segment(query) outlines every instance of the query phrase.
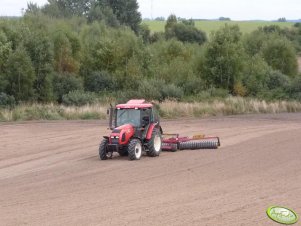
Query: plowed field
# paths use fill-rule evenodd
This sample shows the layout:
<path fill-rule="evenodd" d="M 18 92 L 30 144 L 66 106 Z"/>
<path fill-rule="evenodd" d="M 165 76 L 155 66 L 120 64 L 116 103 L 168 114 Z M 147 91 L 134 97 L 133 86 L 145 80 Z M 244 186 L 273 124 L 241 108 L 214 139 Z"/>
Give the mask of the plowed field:
<path fill-rule="evenodd" d="M 224 117 L 194 120 L 195 119 L 163 120 L 162 125 L 165 132 L 178 132 L 184 135 L 203 133 L 220 136 L 222 147 L 217 150 L 190 150 L 173 153 L 164 152 L 157 158 L 144 157 L 139 161 L 128 161 L 126 157 L 116 157 L 112 160 L 100 161 L 98 155 L 98 145 L 102 136 L 108 134 L 106 122 L 102 121 L 58 122 L 40 122 L 0 124 L 0 225 L 152 225 L 276 225 L 266 215 L 265 210 L 272 205 L 288 206 L 301 215 L 301 114 L 281 114 L 279 115 L 259 115 Z"/>

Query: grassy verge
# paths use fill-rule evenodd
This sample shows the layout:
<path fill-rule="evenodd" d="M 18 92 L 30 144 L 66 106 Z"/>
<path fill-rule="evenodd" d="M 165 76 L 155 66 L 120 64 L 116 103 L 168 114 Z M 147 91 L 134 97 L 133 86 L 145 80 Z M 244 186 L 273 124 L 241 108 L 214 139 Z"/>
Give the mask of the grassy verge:
<path fill-rule="evenodd" d="M 192 117 L 201 117 L 229 115 L 243 114 L 247 114 L 268 113 L 301 112 L 301 102 L 291 101 L 285 101 L 269 102 L 252 99 L 248 99 L 236 97 L 230 97 L 223 100 L 214 100 L 209 102 L 180 103 L 172 101 L 166 101 L 160 105 L 160 113 L 163 118 Z"/>
<path fill-rule="evenodd" d="M 19 105 L 12 109 L 0 109 L 0 121 L 4 122 L 19 121 L 44 120 L 77 120 L 100 119 L 106 119 L 106 107 L 99 104 L 92 105 L 88 105 L 81 107 L 68 107 L 59 105 L 49 104 L 47 105 L 33 104 L 31 105 Z"/>
<path fill-rule="evenodd" d="M 198 102 L 188 103 L 172 101 L 166 101 L 159 104 L 159 110 L 162 118 L 197 117 L 220 116 L 227 115 L 258 113 L 272 113 L 295 112 L 301 112 L 301 102 L 293 101 L 283 101 L 267 102 L 254 99 L 250 99 L 235 97 L 230 97 L 221 100 L 217 100 Z M 51 104 L 45 105 L 33 104 L 31 105 L 21 105 L 11 109 L 0 109 L 0 121 L 4 122 L 19 121 L 42 120 L 77 120 L 100 119 L 106 119 L 106 111 L 108 104 L 100 104 L 88 105 L 80 107 L 69 107 Z"/>

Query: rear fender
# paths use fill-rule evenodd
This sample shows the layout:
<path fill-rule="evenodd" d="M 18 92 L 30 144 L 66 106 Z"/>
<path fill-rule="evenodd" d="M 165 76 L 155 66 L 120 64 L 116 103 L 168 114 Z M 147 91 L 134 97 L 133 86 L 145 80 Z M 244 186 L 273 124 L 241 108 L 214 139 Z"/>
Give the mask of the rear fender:
<path fill-rule="evenodd" d="M 146 136 L 146 140 L 150 140 L 152 136 L 152 133 L 158 123 L 154 123 L 150 125 L 147 132 Z"/>

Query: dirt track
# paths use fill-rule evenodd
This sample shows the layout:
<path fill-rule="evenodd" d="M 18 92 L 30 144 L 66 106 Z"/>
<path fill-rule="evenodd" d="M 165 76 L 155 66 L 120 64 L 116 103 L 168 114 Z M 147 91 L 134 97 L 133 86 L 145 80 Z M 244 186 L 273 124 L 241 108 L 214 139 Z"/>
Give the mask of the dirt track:
<path fill-rule="evenodd" d="M 217 135 L 221 137 L 222 147 L 218 150 L 185 151 L 174 153 L 164 153 L 158 158 L 143 157 L 140 161 L 131 162 L 124 158 L 119 157 L 106 161 L 99 161 L 97 147 L 101 136 L 107 134 L 106 125 L 104 121 L 7 124 L 0 124 L 0 225 L 171 225 L 278 225 L 266 217 L 265 210 L 271 205 L 281 205 L 289 207 L 301 215 L 301 114 L 283 114 L 281 115 L 268 115 L 225 117 L 199 120 L 186 120 L 166 121 L 162 123 L 166 132 L 180 132 L 189 135 L 199 132 L 204 132 L 208 135 Z"/>

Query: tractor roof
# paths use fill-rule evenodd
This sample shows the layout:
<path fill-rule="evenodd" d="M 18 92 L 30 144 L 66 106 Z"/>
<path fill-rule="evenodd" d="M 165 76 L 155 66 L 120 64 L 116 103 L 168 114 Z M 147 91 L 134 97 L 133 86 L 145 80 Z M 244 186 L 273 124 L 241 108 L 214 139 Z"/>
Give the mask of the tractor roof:
<path fill-rule="evenodd" d="M 143 99 L 139 100 L 131 100 L 129 101 L 125 104 L 120 104 L 116 106 L 116 108 L 125 109 L 133 109 L 137 108 L 140 109 L 151 108 L 154 106 L 150 103 L 148 103 Z"/>

